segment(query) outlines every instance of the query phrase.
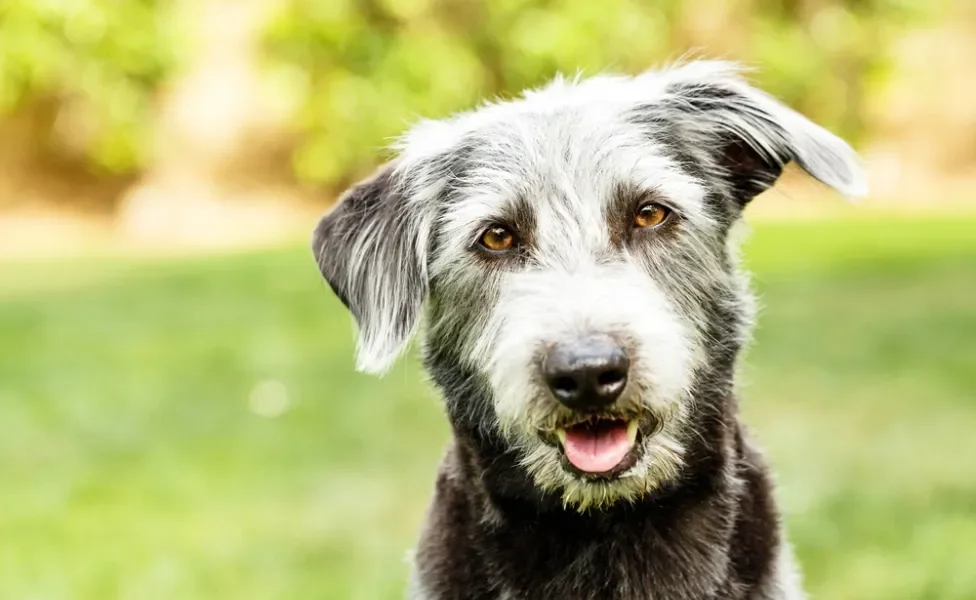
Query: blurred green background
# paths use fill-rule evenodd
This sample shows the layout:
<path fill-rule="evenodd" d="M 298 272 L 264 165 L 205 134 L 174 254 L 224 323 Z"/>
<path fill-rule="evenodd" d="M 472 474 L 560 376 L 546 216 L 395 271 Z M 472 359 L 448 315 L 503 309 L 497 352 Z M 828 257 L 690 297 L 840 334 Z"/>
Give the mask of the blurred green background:
<path fill-rule="evenodd" d="M 753 80 L 855 144 L 867 163 L 873 195 L 852 207 L 789 174 L 778 188 L 757 199 L 747 215 L 754 231 L 744 252 L 764 309 L 742 378 L 745 414 L 774 462 L 787 523 L 814 599 L 971 600 L 976 596 L 976 142 L 976 5 L 966 0 L 664 0 L 486 0 L 0 0 L 0 599 L 400 599 L 408 553 L 423 515 L 449 428 L 412 355 L 381 380 L 353 372 L 351 322 L 316 271 L 306 243 L 316 219 L 342 189 L 384 160 L 383 146 L 417 116 L 435 117 L 542 83 L 555 72 L 638 71 L 686 56 L 732 58 L 754 66 Z"/>

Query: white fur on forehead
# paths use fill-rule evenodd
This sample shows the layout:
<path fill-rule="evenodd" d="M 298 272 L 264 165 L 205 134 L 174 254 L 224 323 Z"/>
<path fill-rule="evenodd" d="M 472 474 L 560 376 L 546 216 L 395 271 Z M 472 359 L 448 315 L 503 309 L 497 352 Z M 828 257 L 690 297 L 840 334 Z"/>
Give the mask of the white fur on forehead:
<path fill-rule="evenodd" d="M 607 236 L 600 214 L 618 183 L 673 199 L 685 217 L 707 228 L 712 218 L 704 202 L 705 190 L 703 183 L 679 167 L 675 160 L 628 118 L 628 111 L 662 93 L 667 82 L 659 77 L 604 75 L 587 80 L 558 78 L 544 88 L 528 91 L 517 100 L 489 104 L 446 120 L 421 122 L 401 138 L 398 171 L 413 191 L 414 201 L 438 195 L 450 178 L 452 188 L 465 198 L 440 215 L 439 231 L 445 248 L 451 246 L 457 255 L 477 228 L 502 216 L 516 202 L 528 198 L 555 235 L 561 231 L 551 225 L 560 220 L 593 225 L 588 228 L 565 229 L 561 233 L 574 236 L 581 230 L 592 237 Z M 465 147 L 462 172 L 453 169 L 458 150 Z M 566 246 L 553 237 L 551 244 L 543 231 L 539 244 Z"/>
<path fill-rule="evenodd" d="M 393 145 L 401 154 L 403 170 L 418 162 L 451 150 L 460 142 L 464 135 L 495 124 L 509 122 L 520 116 L 561 112 L 567 110 L 584 108 L 591 113 L 601 111 L 608 116 L 620 116 L 632 108 L 664 97 L 669 86 L 684 81 L 711 81 L 717 83 L 740 82 L 741 67 L 733 63 L 716 61 L 699 61 L 678 67 L 646 72 L 636 76 L 605 74 L 584 78 L 579 74 L 571 78 L 559 75 L 542 87 L 524 91 L 520 97 L 505 101 L 487 102 L 477 109 L 459 113 L 447 119 L 437 120 L 420 120 Z"/>
<path fill-rule="evenodd" d="M 421 120 L 400 138 L 394 146 L 400 153 L 403 171 L 427 159 L 449 151 L 462 141 L 464 135 L 499 124 L 511 124 L 524 116 L 553 114 L 575 108 L 585 108 L 590 113 L 603 112 L 607 117 L 620 116 L 626 108 L 664 93 L 665 82 L 647 80 L 654 85 L 634 86 L 638 78 L 616 75 L 600 75 L 589 79 L 557 77 L 544 87 L 523 92 L 522 96 L 508 101 L 487 102 L 477 109 L 457 114 L 450 118 L 439 120 Z M 630 95 L 630 102 L 625 101 L 623 94 Z"/>
<path fill-rule="evenodd" d="M 538 120 L 560 114 L 594 123 L 623 124 L 635 108 L 650 106 L 666 99 L 682 101 L 673 93 L 678 87 L 686 93 L 696 89 L 721 88 L 737 94 L 739 99 L 727 98 L 727 110 L 722 112 L 718 126 L 744 136 L 762 154 L 775 159 L 781 154 L 774 146 L 790 147 L 807 172 L 850 198 L 864 196 L 867 187 L 857 156 L 846 143 L 765 93 L 751 86 L 742 75 L 744 68 L 733 62 L 702 60 L 644 72 L 638 75 L 602 74 L 587 78 L 558 76 L 540 88 L 528 90 L 512 100 L 488 102 L 479 107 L 442 120 L 422 120 L 405 133 L 394 145 L 400 156 L 398 171 L 402 174 L 410 173 L 416 184 L 429 190 L 443 183 L 434 172 L 424 172 L 424 163 L 436 157 L 448 155 L 469 135 L 501 126 L 512 130 L 523 125 L 531 132 Z M 687 114 L 675 116 L 693 127 L 696 123 Z"/>

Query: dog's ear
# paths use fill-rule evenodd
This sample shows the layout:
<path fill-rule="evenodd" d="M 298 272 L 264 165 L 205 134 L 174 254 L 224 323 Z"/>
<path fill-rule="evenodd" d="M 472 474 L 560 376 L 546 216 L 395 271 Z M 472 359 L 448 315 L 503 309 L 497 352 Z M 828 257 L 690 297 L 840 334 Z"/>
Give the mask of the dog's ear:
<path fill-rule="evenodd" d="M 768 94 L 748 84 L 740 75 L 736 65 L 718 61 L 696 61 L 674 69 L 665 74 L 665 96 L 663 101 L 672 120 L 680 129 L 680 134 L 697 146 L 696 154 L 702 152 L 710 156 L 711 162 L 730 183 L 738 200 L 744 204 L 774 184 L 787 163 L 794 162 L 811 176 L 849 198 L 856 198 L 867 194 L 867 185 L 857 154 L 846 142 Z"/>
<path fill-rule="evenodd" d="M 353 315 L 357 326 L 357 369 L 363 372 L 381 373 L 387 370 L 401 353 L 416 329 L 422 304 L 427 292 L 426 247 L 430 226 L 419 207 L 410 202 L 395 172 L 393 163 L 387 163 L 370 177 L 354 185 L 341 196 L 336 206 L 320 220 L 313 234 L 312 248 L 323 276 L 332 289 Z"/>

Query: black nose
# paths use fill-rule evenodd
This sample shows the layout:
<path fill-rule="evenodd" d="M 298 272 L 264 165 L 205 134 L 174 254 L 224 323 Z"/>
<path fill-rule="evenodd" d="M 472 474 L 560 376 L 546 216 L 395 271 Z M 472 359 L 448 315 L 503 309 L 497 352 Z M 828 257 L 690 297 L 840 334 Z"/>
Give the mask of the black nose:
<path fill-rule="evenodd" d="M 601 336 L 558 345 L 552 348 L 544 359 L 542 368 L 545 379 L 555 397 L 567 407 L 578 410 L 602 408 L 614 402 L 626 386 L 630 361 L 624 349 L 610 338 Z"/>

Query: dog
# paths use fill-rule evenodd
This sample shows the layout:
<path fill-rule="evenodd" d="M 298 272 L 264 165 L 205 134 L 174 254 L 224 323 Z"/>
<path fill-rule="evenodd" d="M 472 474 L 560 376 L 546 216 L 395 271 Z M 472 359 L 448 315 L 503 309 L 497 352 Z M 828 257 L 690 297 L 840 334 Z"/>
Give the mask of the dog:
<path fill-rule="evenodd" d="M 846 142 L 751 84 L 737 63 L 698 59 L 636 74 L 556 77 L 543 86 L 439 120 L 419 120 L 393 145 L 394 156 L 368 178 L 351 186 L 314 229 L 312 248 L 323 278 L 351 313 L 357 330 L 356 369 L 382 375 L 416 335 L 422 339 L 422 364 L 443 398 L 453 435 L 437 473 L 434 495 L 413 555 L 407 595 L 414 600 L 652 599 L 657 600 L 797 600 L 804 597 L 801 578 L 777 509 L 769 466 L 738 415 L 735 374 L 740 352 L 748 342 L 757 308 L 736 256 L 742 212 L 753 198 L 773 185 L 790 162 L 845 197 L 857 198 L 868 191 L 858 155 Z"/>

